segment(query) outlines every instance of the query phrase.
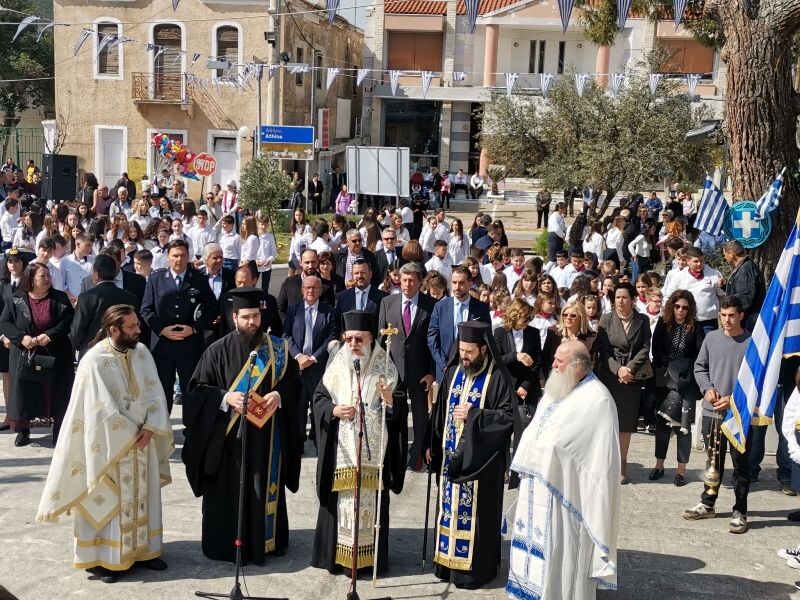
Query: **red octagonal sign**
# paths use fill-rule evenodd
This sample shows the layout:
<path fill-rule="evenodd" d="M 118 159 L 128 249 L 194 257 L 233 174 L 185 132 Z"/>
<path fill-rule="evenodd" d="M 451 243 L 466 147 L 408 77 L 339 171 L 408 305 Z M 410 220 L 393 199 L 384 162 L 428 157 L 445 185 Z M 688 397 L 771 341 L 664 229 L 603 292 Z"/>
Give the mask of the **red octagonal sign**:
<path fill-rule="evenodd" d="M 203 152 L 197 155 L 194 161 L 195 170 L 198 175 L 206 177 L 213 175 L 217 167 L 217 162 L 215 158 L 212 154 Z"/>

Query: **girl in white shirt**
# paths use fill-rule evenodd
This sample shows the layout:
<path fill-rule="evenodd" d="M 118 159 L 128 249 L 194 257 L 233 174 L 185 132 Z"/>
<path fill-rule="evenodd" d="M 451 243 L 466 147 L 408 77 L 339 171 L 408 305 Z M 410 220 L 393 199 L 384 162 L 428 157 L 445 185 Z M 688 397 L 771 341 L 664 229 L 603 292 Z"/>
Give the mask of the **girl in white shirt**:
<path fill-rule="evenodd" d="M 557 324 L 556 301 L 552 295 L 545 293 L 539 293 L 533 307 L 534 317 L 529 324 L 539 330 L 540 336 L 541 346 L 543 349 L 548 329 Z"/>
<path fill-rule="evenodd" d="M 135 209 L 129 221 L 138 223 L 142 231 L 146 231 L 153 218 L 150 216 L 149 211 L 150 208 L 147 200 L 141 199 L 135 203 Z"/>
<path fill-rule="evenodd" d="M 608 254 L 605 258 L 611 258 L 610 251 L 616 251 L 616 255 L 618 260 L 618 264 L 621 270 L 624 264 L 623 247 L 623 237 L 622 232 L 625 225 L 625 221 L 624 217 L 615 217 L 613 225 L 606 233 L 605 238 L 605 242 Z"/>
<path fill-rule="evenodd" d="M 312 241 L 311 228 L 306 219 L 305 211 L 300 207 L 294 210 L 292 222 L 289 231 L 292 236 L 289 253 L 289 276 L 300 273 L 300 256 L 308 244 Z"/>
<path fill-rule="evenodd" d="M 585 237 L 582 246 L 584 253 L 591 252 L 601 260 L 604 258 L 606 250 L 606 242 L 601 233 L 602 223 L 598 221 L 590 224 L 588 233 Z"/>
<path fill-rule="evenodd" d="M 652 245 L 649 237 L 652 232 L 653 226 L 651 224 L 641 233 L 628 244 L 628 248 L 631 258 L 632 275 L 635 279 L 639 273 L 644 273 L 650 269 Z"/>
<path fill-rule="evenodd" d="M 276 242 L 273 234 L 270 230 L 271 226 L 270 219 L 266 216 L 260 216 L 258 219 L 258 231 L 259 247 L 256 262 L 258 269 L 261 274 L 261 286 L 264 291 L 268 291 L 271 275 L 272 263 L 277 253 Z"/>
<path fill-rule="evenodd" d="M 39 244 L 44 237 L 51 237 L 59 234 L 58 227 L 58 223 L 55 217 L 49 214 L 44 216 L 42 230 L 38 233 L 35 239 L 34 251 L 38 248 Z"/>
<path fill-rule="evenodd" d="M 125 237 L 128 224 L 128 220 L 126 214 L 119 212 L 114 217 L 111 227 L 106 234 L 106 240 L 109 242 L 116 238 L 121 240 Z"/>
<path fill-rule="evenodd" d="M 240 234 L 242 242 L 240 257 L 240 265 L 244 265 L 250 262 L 257 260 L 260 243 L 258 236 L 258 229 L 256 220 L 254 216 L 249 216 L 243 219 L 240 229 Z"/>
<path fill-rule="evenodd" d="M 35 248 L 36 236 L 33 232 L 33 222 L 30 214 L 26 214 L 19 221 L 13 240 L 12 246 L 22 250 L 26 250 L 35 252 Z"/>
<path fill-rule="evenodd" d="M 153 258 L 152 267 L 153 271 L 165 268 L 168 266 L 167 253 L 166 247 L 170 239 L 170 230 L 165 227 L 167 226 L 160 226 L 157 232 L 157 245 L 152 250 Z"/>
<path fill-rule="evenodd" d="M 464 233 L 462 220 L 454 218 L 451 223 L 448 241 L 448 254 L 453 265 L 458 265 L 469 255 L 470 247 L 470 241 L 468 235 Z"/>

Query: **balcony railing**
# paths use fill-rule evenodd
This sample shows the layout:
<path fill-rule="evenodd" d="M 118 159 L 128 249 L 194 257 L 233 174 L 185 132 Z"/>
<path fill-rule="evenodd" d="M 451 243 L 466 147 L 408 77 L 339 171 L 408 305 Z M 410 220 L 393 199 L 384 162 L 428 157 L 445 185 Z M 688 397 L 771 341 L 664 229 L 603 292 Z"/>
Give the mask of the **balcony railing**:
<path fill-rule="evenodd" d="M 132 78 L 132 98 L 135 103 L 187 104 L 191 102 L 189 90 L 185 74 L 135 73 Z"/>

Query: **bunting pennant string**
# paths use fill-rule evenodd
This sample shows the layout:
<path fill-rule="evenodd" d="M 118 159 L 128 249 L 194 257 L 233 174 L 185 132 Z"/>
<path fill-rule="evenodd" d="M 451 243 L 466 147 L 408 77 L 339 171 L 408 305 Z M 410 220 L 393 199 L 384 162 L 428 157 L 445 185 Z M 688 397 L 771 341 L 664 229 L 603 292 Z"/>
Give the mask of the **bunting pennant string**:
<path fill-rule="evenodd" d="M 569 25 L 569 23 L 574 6 L 576 0 L 558 0 L 558 4 L 563 31 L 565 33 Z"/>
<path fill-rule="evenodd" d="M 681 25 L 686 6 L 687 6 L 689 0 L 673 0 L 673 6 L 675 26 L 677 27 Z"/>
<path fill-rule="evenodd" d="M 453 82 L 461 82 L 465 81 L 466 77 L 466 73 L 463 71 L 454 71 L 452 76 L 453 78 Z"/>
<path fill-rule="evenodd" d="M 390 70 L 390 83 L 393 97 L 396 93 L 401 73 L 399 70 Z"/>
<path fill-rule="evenodd" d="M 476 24 L 479 11 L 480 0 L 464 0 L 467 14 L 467 28 L 466 26 L 467 33 L 474 34 L 476 28 Z"/>
<path fill-rule="evenodd" d="M 80 33 L 78 38 L 73 46 L 73 55 L 77 55 L 81 48 L 85 42 L 94 32 L 90 29 L 84 28 Z"/>
<path fill-rule="evenodd" d="M 575 74 L 575 78 L 576 90 L 579 97 L 582 97 L 587 80 L 589 80 L 590 76 L 589 74 Z"/>
<path fill-rule="evenodd" d="M 624 29 L 628 16 L 629 11 L 631 6 L 632 0 L 616 0 L 617 16 L 617 22 L 618 28 L 620 32 Z"/>
<path fill-rule="evenodd" d="M 155 52 L 153 59 L 155 61 L 162 53 L 166 51 L 166 47 L 162 46 L 154 46 Z"/>
<path fill-rule="evenodd" d="M 701 74 L 686 74 L 688 96 L 694 99 L 697 86 L 701 78 Z"/>
<path fill-rule="evenodd" d="M 276 64 L 272 64 L 270 65 L 269 66 L 268 75 L 268 79 L 271 80 L 278 72 L 280 68 L 280 65 Z"/>
<path fill-rule="evenodd" d="M 617 97 L 627 79 L 627 76 L 623 74 L 612 74 L 611 79 L 611 89 L 613 97 Z"/>
<path fill-rule="evenodd" d="M 506 93 L 507 97 L 511 97 L 512 90 L 515 83 L 519 76 L 518 73 L 505 73 L 506 83 Z"/>
<path fill-rule="evenodd" d="M 264 64 L 258 64 L 257 66 L 256 64 L 255 74 L 256 80 L 260 82 L 263 78 Z"/>
<path fill-rule="evenodd" d="M 179 51 L 176 55 L 172 62 L 172 64 L 176 64 L 178 61 L 182 59 L 182 57 L 187 53 L 184 51 Z"/>
<path fill-rule="evenodd" d="M 542 73 L 539 75 L 540 81 L 540 89 L 543 97 L 546 98 L 549 92 L 554 76 L 552 73 Z"/>
<path fill-rule="evenodd" d="M 328 22 L 330 26 L 334 23 L 340 3 L 340 0 L 328 0 L 327 4 Z"/>
<path fill-rule="evenodd" d="M 55 23 L 51 22 L 46 24 L 42 25 L 37 36 L 36 40 L 37 44 L 41 39 L 44 33 L 50 29 L 54 27 Z"/>
<path fill-rule="evenodd" d="M 98 44 L 97 49 L 97 54 L 98 56 L 102 53 L 103 49 L 111 43 L 117 36 L 113 34 L 105 34 L 102 38 Z"/>
<path fill-rule="evenodd" d="M 191 67 L 193 67 L 197 61 L 201 58 L 202 54 L 197 52 L 196 51 L 193 55 L 191 62 Z"/>
<path fill-rule="evenodd" d="M 427 98 L 427 94 L 434 76 L 434 71 L 421 71 L 422 87 L 423 98 Z"/>
<path fill-rule="evenodd" d="M 172 4 L 173 12 L 177 11 L 177 10 L 180 0 L 172 0 Z"/>
<path fill-rule="evenodd" d="M 293 65 L 290 69 L 290 74 L 294 75 L 299 74 L 304 74 L 309 72 L 309 66 L 305 64 L 299 64 Z"/>
<path fill-rule="evenodd" d="M 28 16 L 23 19 L 19 24 L 15 33 L 12 39 L 12 43 L 16 40 L 19 35 L 30 25 L 40 20 L 40 17 L 36 16 Z"/>
<path fill-rule="evenodd" d="M 340 71 L 340 68 L 328 68 L 327 72 L 326 88 L 328 91 L 335 80 Z"/>
<path fill-rule="evenodd" d="M 649 88 L 652 95 L 655 95 L 658 85 L 664 75 L 656 73 L 651 73 L 649 76 Z"/>
<path fill-rule="evenodd" d="M 364 80 L 369 74 L 371 70 L 369 69 L 365 69 L 361 68 L 363 69 L 358 69 L 356 82 L 358 86 L 360 86 Z"/>

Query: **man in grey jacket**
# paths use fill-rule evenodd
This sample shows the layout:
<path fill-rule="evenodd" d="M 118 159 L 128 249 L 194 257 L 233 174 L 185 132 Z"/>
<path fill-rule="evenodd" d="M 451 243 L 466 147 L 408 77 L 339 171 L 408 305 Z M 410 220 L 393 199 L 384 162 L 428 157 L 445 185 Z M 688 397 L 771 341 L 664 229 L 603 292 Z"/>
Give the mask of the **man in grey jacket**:
<path fill-rule="evenodd" d="M 747 531 L 747 499 L 750 483 L 749 452 L 752 440 L 752 427 L 748 433 L 744 452 L 729 444 L 727 438 L 720 431 L 721 422 L 731 405 L 731 396 L 745 352 L 750 333 L 742 327 L 743 315 L 741 301 L 735 296 L 726 296 L 720 299 L 719 317 L 723 328 L 707 334 L 695 362 L 694 373 L 697 384 L 703 396 L 702 405 L 702 432 L 706 440 L 707 456 L 707 470 L 712 464 L 719 474 L 719 479 L 716 483 L 705 481 L 700 503 L 681 514 L 688 521 L 715 517 L 715 505 L 724 471 L 725 459 L 729 449 L 733 466 L 733 483 L 735 502 L 729 528 L 730 533 L 743 533 Z"/>
<path fill-rule="evenodd" d="M 752 331 L 763 303 L 766 292 L 766 288 L 763 274 L 758 267 L 747 255 L 745 249 L 739 241 L 732 240 L 723 245 L 723 255 L 726 261 L 733 269 L 730 276 L 724 285 L 725 293 L 736 297 L 740 299 L 745 317 L 743 325 L 747 330 Z"/>

